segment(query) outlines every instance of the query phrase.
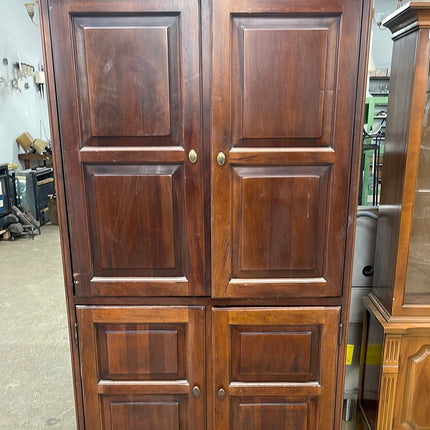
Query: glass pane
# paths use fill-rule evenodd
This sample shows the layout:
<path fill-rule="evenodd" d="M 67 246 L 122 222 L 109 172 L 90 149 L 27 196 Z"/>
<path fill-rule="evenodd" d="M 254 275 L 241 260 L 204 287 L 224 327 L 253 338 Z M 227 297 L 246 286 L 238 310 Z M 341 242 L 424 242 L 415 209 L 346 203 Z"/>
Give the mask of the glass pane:
<path fill-rule="evenodd" d="M 411 233 L 407 275 L 404 302 L 408 304 L 421 304 L 430 303 L 430 103 L 429 80 L 427 85 L 426 102 L 423 123 L 423 129 L 420 150 L 418 171 Z"/>

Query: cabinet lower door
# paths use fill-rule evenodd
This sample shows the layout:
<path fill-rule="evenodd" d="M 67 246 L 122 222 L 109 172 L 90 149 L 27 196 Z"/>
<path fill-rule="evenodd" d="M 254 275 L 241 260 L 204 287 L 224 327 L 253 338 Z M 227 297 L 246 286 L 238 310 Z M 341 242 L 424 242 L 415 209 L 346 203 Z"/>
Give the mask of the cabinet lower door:
<path fill-rule="evenodd" d="M 317 308 L 237 308 L 217 309 L 213 311 L 213 400 L 213 430 L 332 430 L 335 401 L 335 381 L 338 341 L 338 329 L 340 309 L 336 307 Z"/>
<path fill-rule="evenodd" d="M 90 430 L 108 429 L 113 430 L 167 429 L 171 430 L 200 429 L 204 428 L 204 338 L 204 312 L 202 307 L 83 307 L 77 307 L 78 329 L 84 403 L 85 427 Z"/>

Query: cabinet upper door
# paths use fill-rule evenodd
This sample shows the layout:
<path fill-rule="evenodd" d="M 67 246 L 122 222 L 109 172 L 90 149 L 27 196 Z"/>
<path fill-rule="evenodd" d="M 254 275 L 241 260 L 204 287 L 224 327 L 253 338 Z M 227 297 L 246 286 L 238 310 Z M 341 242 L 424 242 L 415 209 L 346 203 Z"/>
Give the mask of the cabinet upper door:
<path fill-rule="evenodd" d="M 73 269 L 77 296 L 204 295 L 203 276 L 204 249 L 200 86 L 199 0 L 131 0 L 119 1 L 48 0 L 51 31 L 54 36 L 52 44 L 57 99 Z M 191 150 L 196 151 L 197 161 L 191 162 L 188 155 Z"/>
<path fill-rule="evenodd" d="M 212 284 L 214 297 L 324 297 L 341 295 L 345 254 L 352 150 L 363 2 L 354 0 L 305 0 L 297 1 L 217 0 L 213 5 L 212 104 Z M 218 156 L 221 151 L 225 156 L 225 162 Z"/>

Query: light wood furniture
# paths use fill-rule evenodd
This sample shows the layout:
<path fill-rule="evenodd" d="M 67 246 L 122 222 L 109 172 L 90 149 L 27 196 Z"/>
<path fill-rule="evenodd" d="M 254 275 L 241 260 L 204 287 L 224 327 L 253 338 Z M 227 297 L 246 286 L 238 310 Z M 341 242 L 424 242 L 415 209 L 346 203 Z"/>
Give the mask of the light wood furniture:
<path fill-rule="evenodd" d="M 430 177 L 429 122 L 430 2 L 411 2 L 386 19 L 384 23 L 393 33 L 393 51 L 381 195 L 375 257 L 374 288 L 366 302 L 368 313 L 360 404 L 363 417 L 369 428 L 377 430 L 430 429 L 430 240 Z"/>
<path fill-rule="evenodd" d="M 347 323 L 358 178 L 370 2 L 354 0 L 215 0 L 41 0 L 42 24 L 48 84 L 69 315 L 79 428 L 127 430 L 146 429 L 233 430 L 340 429 L 345 355 L 344 327 Z"/>

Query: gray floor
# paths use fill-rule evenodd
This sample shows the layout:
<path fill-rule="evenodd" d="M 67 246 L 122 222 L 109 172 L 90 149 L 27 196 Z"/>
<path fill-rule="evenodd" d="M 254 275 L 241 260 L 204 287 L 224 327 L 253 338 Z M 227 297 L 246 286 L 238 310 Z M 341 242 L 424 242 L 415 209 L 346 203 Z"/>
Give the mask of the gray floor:
<path fill-rule="evenodd" d="M 49 225 L 42 227 L 42 234 L 32 240 L 26 237 L 12 241 L 0 241 L 0 430 L 36 430 L 49 428 L 67 430 L 76 429 L 74 412 L 72 383 L 65 301 L 61 263 L 58 226 Z"/>

